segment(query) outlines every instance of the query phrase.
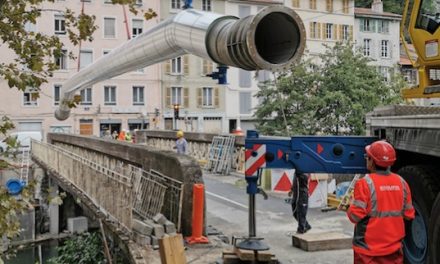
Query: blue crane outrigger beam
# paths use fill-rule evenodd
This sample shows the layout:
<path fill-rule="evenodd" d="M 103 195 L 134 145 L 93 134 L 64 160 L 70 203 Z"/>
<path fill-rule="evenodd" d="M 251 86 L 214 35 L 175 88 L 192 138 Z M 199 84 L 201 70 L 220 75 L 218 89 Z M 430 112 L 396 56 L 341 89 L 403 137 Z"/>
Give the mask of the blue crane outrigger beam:
<path fill-rule="evenodd" d="M 364 157 L 365 151 L 365 147 L 378 139 L 374 137 L 358 136 L 297 136 L 289 138 L 265 137 L 259 137 L 258 131 L 248 131 L 245 141 L 245 148 L 248 154 L 255 156 L 259 153 L 259 147 L 261 146 L 265 149 L 264 154 L 264 165 L 258 168 L 274 168 L 295 169 L 304 173 L 338 173 L 345 174 L 366 173 L 367 171 Z M 250 176 L 254 173 L 247 173 L 246 176 Z M 246 165 L 252 165 L 247 162 Z"/>

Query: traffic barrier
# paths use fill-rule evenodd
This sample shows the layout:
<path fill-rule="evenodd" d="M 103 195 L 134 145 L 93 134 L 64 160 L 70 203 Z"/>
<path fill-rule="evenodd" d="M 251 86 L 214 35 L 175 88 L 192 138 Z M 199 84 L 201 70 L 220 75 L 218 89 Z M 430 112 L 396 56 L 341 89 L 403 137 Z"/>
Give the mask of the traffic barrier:
<path fill-rule="evenodd" d="M 204 218 L 203 220 L 204 198 L 204 184 L 193 184 L 193 204 L 192 227 L 192 233 L 191 237 L 187 237 L 186 240 L 189 244 L 194 244 L 209 243 L 209 240 L 202 235 L 203 230 L 203 226 Z"/>

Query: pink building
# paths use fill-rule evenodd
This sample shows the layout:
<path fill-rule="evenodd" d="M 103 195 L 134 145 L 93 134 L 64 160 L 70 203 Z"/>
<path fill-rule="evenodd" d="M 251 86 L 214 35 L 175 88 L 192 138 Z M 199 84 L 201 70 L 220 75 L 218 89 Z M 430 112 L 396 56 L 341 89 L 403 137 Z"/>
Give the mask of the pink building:
<path fill-rule="evenodd" d="M 35 31 L 50 35 L 57 35 L 65 45 L 65 52 L 63 56 L 54 59 L 60 68 L 40 89 L 39 99 L 36 95 L 35 89 L 30 87 L 24 92 L 9 88 L 5 80 L 0 80 L 0 114 L 9 116 L 14 122 L 18 131 L 64 132 L 99 136 L 109 128 L 111 132 L 123 129 L 133 130 L 137 128 L 157 127 L 156 109 L 162 109 L 161 96 L 160 65 L 154 65 L 101 82 L 81 91 L 82 103 L 74 110 L 66 121 L 59 121 L 53 116 L 60 97 L 60 88 L 64 81 L 71 77 L 80 68 L 87 66 L 123 43 L 155 25 L 160 21 L 159 17 L 146 21 L 141 11 L 136 16 L 119 5 L 113 5 L 110 0 L 77 0 L 65 1 L 59 0 L 54 3 L 44 3 L 43 10 L 42 15 L 35 25 L 25 25 L 29 31 Z M 69 43 L 64 24 L 63 11 L 68 7 L 76 13 L 80 13 L 83 6 L 85 13 L 95 15 L 98 28 L 93 36 L 93 42 L 83 42 L 80 48 Z M 158 13 L 160 6 L 159 1 L 138 0 L 139 11 L 151 8 Z M 2 47 L 0 51 L 2 55 L 2 61 L 6 62 L 12 59 L 13 53 Z M 68 55 L 71 51 L 77 59 L 70 59 Z M 125 22 L 124 13 L 127 17 L 127 26 Z"/>

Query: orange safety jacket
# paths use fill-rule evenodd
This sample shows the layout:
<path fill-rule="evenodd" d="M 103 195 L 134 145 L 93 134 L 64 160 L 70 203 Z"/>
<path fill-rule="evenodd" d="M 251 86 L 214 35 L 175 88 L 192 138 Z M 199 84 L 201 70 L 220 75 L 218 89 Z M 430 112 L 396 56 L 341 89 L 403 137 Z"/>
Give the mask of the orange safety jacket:
<path fill-rule="evenodd" d="M 353 245 L 353 250 L 358 253 L 373 256 L 382 256 L 392 254 L 401 248 L 401 242 L 405 235 L 405 230 L 404 219 L 409 220 L 415 218 L 415 211 L 412 205 L 411 194 L 409 187 L 405 180 L 396 174 L 388 172 L 378 172 L 367 175 L 355 184 L 353 200 L 347 212 L 350 221 L 356 224 L 354 232 Z"/>

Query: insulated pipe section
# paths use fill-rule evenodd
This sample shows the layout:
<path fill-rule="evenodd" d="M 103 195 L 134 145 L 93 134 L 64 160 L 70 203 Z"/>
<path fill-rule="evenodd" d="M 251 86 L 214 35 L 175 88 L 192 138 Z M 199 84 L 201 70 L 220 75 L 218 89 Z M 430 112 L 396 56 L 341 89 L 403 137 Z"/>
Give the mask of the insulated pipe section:
<path fill-rule="evenodd" d="M 265 8 L 255 16 L 249 16 L 237 21 L 226 19 L 219 21 L 211 27 L 208 33 L 207 40 L 207 45 L 208 53 L 215 62 L 248 70 L 261 70 L 261 69 L 274 71 L 287 70 L 291 64 L 300 59 L 305 49 L 306 35 L 305 29 L 301 19 L 293 10 L 282 6 L 273 6 Z"/>
<path fill-rule="evenodd" d="M 223 15 L 191 9 L 184 10 L 124 44 L 77 73 L 63 84 L 61 92 L 61 103 L 54 116 L 59 120 L 66 120 L 70 114 L 69 102 L 74 98 L 75 92 L 116 76 L 174 58 L 188 53 L 214 61 L 218 64 L 237 67 L 247 70 L 266 70 L 275 71 L 288 69 L 291 64 L 300 59 L 304 51 L 306 34 L 303 23 L 299 17 L 293 10 L 283 6 L 273 6 L 265 8 L 256 15 L 240 19 L 236 17 Z"/>

